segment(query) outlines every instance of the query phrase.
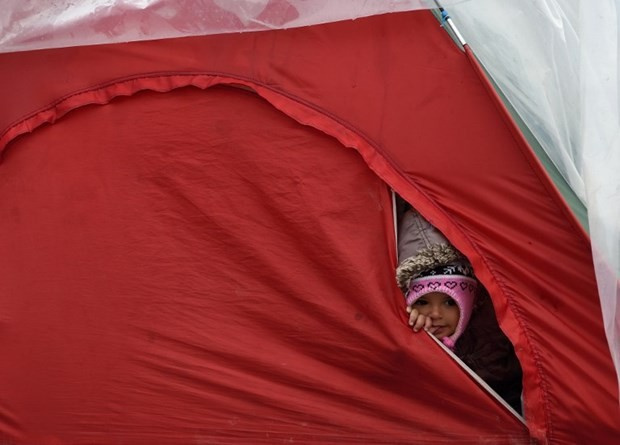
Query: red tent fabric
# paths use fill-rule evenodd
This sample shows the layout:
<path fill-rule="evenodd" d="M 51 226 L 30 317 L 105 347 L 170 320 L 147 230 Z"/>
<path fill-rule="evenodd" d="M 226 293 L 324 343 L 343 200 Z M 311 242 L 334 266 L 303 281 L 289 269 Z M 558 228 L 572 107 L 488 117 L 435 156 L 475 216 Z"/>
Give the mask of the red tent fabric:
<path fill-rule="evenodd" d="M 617 386 L 603 331 L 588 240 L 494 96 L 472 57 L 459 51 L 429 12 L 412 12 L 292 30 L 50 50 L 0 55 L 3 106 L 0 110 L 0 226 L 0 356 L 0 437 L 11 443 L 425 443 L 611 443 L 620 436 Z M 492 297 L 500 324 L 513 343 L 523 367 L 525 425 L 484 390 L 425 334 L 413 335 L 406 325 L 403 299 L 394 282 L 395 254 L 390 187 L 413 204 L 469 258 Z"/>

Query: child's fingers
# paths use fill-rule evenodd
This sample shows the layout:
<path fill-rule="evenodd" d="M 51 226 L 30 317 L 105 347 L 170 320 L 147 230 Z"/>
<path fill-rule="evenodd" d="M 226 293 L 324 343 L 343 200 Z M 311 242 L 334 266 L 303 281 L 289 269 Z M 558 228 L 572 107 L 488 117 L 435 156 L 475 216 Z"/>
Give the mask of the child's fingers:
<path fill-rule="evenodd" d="M 416 332 L 420 331 L 422 329 L 427 330 L 432 327 L 432 322 L 431 318 L 419 313 L 418 310 L 411 306 L 407 306 L 407 311 L 409 314 L 409 325 L 412 326 L 413 331 Z"/>
<path fill-rule="evenodd" d="M 408 307 L 409 317 L 409 325 L 412 326 L 414 325 L 416 320 L 418 316 L 418 312 L 417 310 L 410 307 Z"/>
<path fill-rule="evenodd" d="M 424 330 L 429 331 L 429 333 L 432 326 L 432 320 L 430 317 L 426 317 L 424 325 Z M 433 333 L 437 329 L 433 329 L 433 332 L 430 332 Z"/>
<path fill-rule="evenodd" d="M 417 332 L 424 327 L 426 323 L 427 317 L 421 314 L 419 314 L 413 325 L 413 328 L 414 332 Z"/>

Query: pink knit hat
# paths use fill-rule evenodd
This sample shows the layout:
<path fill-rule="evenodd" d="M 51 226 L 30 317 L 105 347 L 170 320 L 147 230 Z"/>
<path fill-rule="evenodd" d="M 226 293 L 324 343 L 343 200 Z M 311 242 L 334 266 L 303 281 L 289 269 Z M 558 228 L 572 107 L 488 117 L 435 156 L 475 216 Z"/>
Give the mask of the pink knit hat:
<path fill-rule="evenodd" d="M 432 292 L 441 292 L 451 297 L 456 303 L 459 309 L 460 313 L 459 319 L 454 333 L 441 339 L 444 344 L 452 350 L 455 346 L 456 342 L 467 326 L 471 315 L 474 303 L 477 286 L 477 282 L 474 278 L 464 275 L 449 273 L 453 270 L 448 266 L 443 266 L 429 271 L 439 273 L 435 274 L 427 275 L 413 279 L 410 283 L 406 298 L 407 305 L 410 306 L 421 297 Z"/>

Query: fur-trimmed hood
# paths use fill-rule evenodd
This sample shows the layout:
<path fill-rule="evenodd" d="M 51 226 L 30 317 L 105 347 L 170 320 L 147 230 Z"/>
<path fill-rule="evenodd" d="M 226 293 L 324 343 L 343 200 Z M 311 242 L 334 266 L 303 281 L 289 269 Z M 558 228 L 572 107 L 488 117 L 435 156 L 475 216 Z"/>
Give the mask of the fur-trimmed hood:
<path fill-rule="evenodd" d="M 408 290 L 411 279 L 417 278 L 425 272 L 440 266 L 453 266 L 457 269 L 452 273 L 460 272 L 466 276 L 472 276 L 472 271 L 468 261 L 457 249 L 453 247 L 443 234 L 425 219 L 415 209 L 409 209 L 403 215 L 399 224 L 398 237 L 398 245 L 399 265 L 396 271 L 396 278 L 399 286 L 405 294 Z"/>
<path fill-rule="evenodd" d="M 441 244 L 434 244 L 422 249 L 415 255 L 408 258 L 401 262 L 396 271 L 396 277 L 399 287 L 405 292 L 407 292 L 411 280 L 420 276 L 425 272 L 440 266 L 454 265 L 455 269 L 465 267 L 466 259 L 451 245 L 443 243 Z"/>

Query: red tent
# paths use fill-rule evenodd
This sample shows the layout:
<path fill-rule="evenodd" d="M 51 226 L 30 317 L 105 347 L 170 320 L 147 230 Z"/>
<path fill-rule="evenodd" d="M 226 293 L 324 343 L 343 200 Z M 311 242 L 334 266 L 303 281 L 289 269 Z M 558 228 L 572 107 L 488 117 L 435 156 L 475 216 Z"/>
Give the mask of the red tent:
<path fill-rule="evenodd" d="M 481 74 L 472 56 L 458 49 L 430 13 L 422 11 L 288 30 L 1 54 L 0 165 L 0 436 L 7 443 L 77 444 L 114 443 L 531 443 L 612 443 L 620 437 L 618 389 L 603 330 L 588 240 Z M 484 390 L 427 335 L 413 335 L 406 324 L 403 298 L 393 279 L 396 264 L 390 187 L 410 202 L 470 258 L 479 278 L 491 294 L 501 326 L 513 343 L 524 370 L 524 423 Z"/>

